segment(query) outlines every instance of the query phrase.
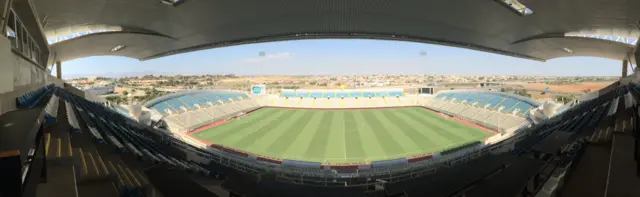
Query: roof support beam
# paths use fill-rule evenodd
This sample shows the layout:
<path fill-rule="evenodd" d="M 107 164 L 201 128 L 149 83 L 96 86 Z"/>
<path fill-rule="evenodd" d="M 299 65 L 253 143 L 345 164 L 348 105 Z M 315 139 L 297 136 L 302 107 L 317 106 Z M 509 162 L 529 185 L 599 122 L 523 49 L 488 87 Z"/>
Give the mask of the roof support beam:
<path fill-rule="evenodd" d="M 58 79 L 62 79 L 62 75 L 61 66 L 62 66 L 61 61 L 56 61 L 56 75 Z"/>

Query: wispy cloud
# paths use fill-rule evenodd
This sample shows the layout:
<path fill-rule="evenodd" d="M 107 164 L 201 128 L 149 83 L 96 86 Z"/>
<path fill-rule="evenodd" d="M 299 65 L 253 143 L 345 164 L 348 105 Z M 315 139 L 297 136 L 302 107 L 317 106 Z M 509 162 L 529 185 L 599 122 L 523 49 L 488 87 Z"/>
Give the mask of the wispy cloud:
<path fill-rule="evenodd" d="M 245 59 L 244 62 L 247 63 L 260 63 L 268 61 L 279 60 L 289 59 L 289 58 L 293 57 L 293 53 L 287 52 L 279 52 L 281 53 L 266 54 L 265 56 L 253 58 Z"/>

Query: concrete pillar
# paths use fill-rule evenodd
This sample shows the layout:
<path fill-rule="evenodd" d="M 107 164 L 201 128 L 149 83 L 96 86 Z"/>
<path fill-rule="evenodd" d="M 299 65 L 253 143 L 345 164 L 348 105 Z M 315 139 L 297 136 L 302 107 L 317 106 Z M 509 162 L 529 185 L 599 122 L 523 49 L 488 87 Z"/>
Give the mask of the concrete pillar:
<path fill-rule="evenodd" d="M 56 61 L 56 75 L 58 79 L 62 79 L 61 76 L 62 76 L 61 69 L 61 63 L 60 61 Z"/>
<path fill-rule="evenodd" d="M 15 63 L 16 59 L 11 51 L 10 43 L 7 37 L 0 36 L 0 59 L 2 63 L 0 63 L 0 94 L 8 92 L 12 92 L 14 89 L 14 76 L 16 72 L 16 67 Z"/>
<path fill-rule="evenodd" d="M 634 51 L 629 55 L 628 54 L 628 59 L 632 62 L 630 63 L 636 65 L 636 68 L 639 64 L 640 58 L 640 48 L 637 47 L 640 47 L 640 41 L 639 41 L 637 42 L 636 43 L 636 47 Z"/>
<path fill-rule="evenodd" d="M 626 77 L 627 76 L 628 64 L 628 60 L 623 60 L 622 69 L 622 78 Z"/>

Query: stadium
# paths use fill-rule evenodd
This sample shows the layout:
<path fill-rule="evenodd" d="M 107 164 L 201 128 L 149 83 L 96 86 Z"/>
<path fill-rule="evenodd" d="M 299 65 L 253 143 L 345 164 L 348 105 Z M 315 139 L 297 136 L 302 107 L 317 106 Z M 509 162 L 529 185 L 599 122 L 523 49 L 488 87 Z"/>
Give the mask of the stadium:
<path fill-rule="evenodd" d="M 443 162 L 454 163 L 468 158 L 455 158 L 468 152 L 483 151 L 500 148 L 499 144 L 515 135 L 515 131 L 531 124 L 527 119 L 541 106 L 539 102 L 521 96 L 488 90 L 443 91 L 435 95 L 407 95 L 402 88 L 390 89 L 279 90 L 280 94 L 267 94 L 264 85 L 255 85 L 251 94 L 226 90 L 190 91 L 171 94 L 149 101 L 140 110 L 148 113 L 150 123 L 192 145 L 217 154 L 226 154 L 240 162 L 252 162 L 253 171 L 278 171 L 283 178 L 303 184 L 316 185 L 337 185 L 342 186 L 375 184 L 376 176 L 392 173 L 396 176 L 388 181 L 401 180 L 412 173 L 433 171 L 434 166 Z M 361 182 L 356 178 L 344 178 L 340 177 L 365 177 L 371 182 Z M 292 170 L 305 172 L 287 175 Z M 287 171 L 273 167 L 286 167 Z"/>
<path fill-rule="evenodd" d="M 424 98 L 412 98 L 404 96 L 401 90 L 374 90 L 366 91 L 359 90 L 339 91 L 316 91 L 298 90 L 294 92 L 284 91 L 280 97 L 258 99 L 254 100 L 238 95 L 233 96 L 228 93 L 216 94 L 193 94 L 179 97 L 152 104 L 150 108 L 162 111 L 170 109 L 197 109 L 193 112 L 174 114 L 165 118 L 170 130 L 187 130 L 190 136 L 212 146 L 251 155 L 260 160 L 281 164 L 285 161 L 314 162 L 316 166 L 325 165 L 354 166 L 376 163 L 380 161 L 396 162 L 419 161 L 433 157 L 434 153 L 464 146 L 473 146 L 498 132 L 461 119 L 431 110 L 417 103 Z M 216 101 L 206 99 L 207 95 L 226 100 L 230 97 L 241 100 L 226 104 L 232 106 L 219 108 L 198 108 L 194 106 L 205 106 Z M 514 123 L 519 120 L 520 125 L 524 119 L 515 117 L 504 127 L 515 127 Z M 494 103 L 496 109 L 507 107 Z M 219 114 L 227 117 L 215 117 L 208 114 Z M 503 121 L 511 117 L 504 114 Z M 215 112 L 223 110 L 223 114 Z"/>
<path fill-rule="evenodd" d="M 0 28 L 4 32 L 0 38 L 0 142 L 0 196 L 34 197 L 195 196 L 372 196 L 406 197 L 423 196 L 514 196 L 523 197 L 580 196 L 640 196 L 639 110 L 640 86 L 638 38 L 640 16 L 632 9 L 640 6 L 639 1 L 525 1 L 519 0 L 479 1 L 326 1 L 258 1 L 238 2 L 191 0 L 136 1 L 117 0 L 0 0 Z M 120 105 L 73 86 L 62 79 L 64 61 L 93 56 L 123 56 L 143 61 L 208 49 L 258 43 L 302 39 L 373 39 L 444 45 L 541 62 L 563 57 L 588 56 L 620 60 L 621 66 L 620 78 L 603 88 L 582 94 L 574 101 L 566 103 L 543 102 L 498 90 L 499 82 L 483 82 L 470 89 L 447 88 L 436 91 L 428 82 L 414 86 L 386 88 L 338 87 L 326 89 L 274 88 L 262 83 L 251 83 L 243 91 L 222 88 L 182 89 L 138 104 Z M 600 39 L 602 35 L 619 39 Z M 50 74 L 55 66 L 56 76 Z"/>

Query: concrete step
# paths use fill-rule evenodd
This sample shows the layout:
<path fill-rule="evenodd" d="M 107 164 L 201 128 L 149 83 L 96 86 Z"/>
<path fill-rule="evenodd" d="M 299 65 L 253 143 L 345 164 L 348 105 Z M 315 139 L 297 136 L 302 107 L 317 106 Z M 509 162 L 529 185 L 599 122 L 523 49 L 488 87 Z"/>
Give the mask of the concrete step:
<path fill-rule="evenodd" d="M 147 181 L 147 177 L 145 177 L 144 173 L 140 172 L 142 171 L 137 170 L 133 170 L 132 173 L 137 177 L 139 182 L 140 182 L 141 186 L 150 186 L 150 184 L 148 180 Z"/>
<path fill-rule="evenodd" d="M 111 173 L 104 162 L 103 158 L 95 151 L 86 151 L 80 148 L 79 148 L 75 157 L 75 163 L 80 172 L 77 174 L 79 178 L 79 183 L 97 182 L 110 181 L 112 180 Z"/>
<path fill-rule="evenodd" d="M 72 157 L 73 155 L 73 150 L 70 141 L 70 137 L 68 134 L 60 136 L 61 135 L 53 135 L 50 133 L 46 133 L 45 136 L 45 154 L 47 158 L 47 160 L 60 159 L 58 158 L 68 157 Z"/>
<path fill-rule="evenodd" d="M 65 165 L 58 165 L 52 164 L 48 160 L 47 165 L 47 182 L 39 184 L 36 193 L 36 197 L 77 197 L 77 188 L 76 184 L 75 173 L 79 173 L 70 162 Z"/>
<path fill-rule="evenodd" d="M 104 182 L 96 182 L 80 185 L 78 187 L 78 196 L 81 197 L 114 197 L 121 196 L 117 188 L 113 182 L 111 181 L 106 181 Z"/>
<path fill-rule="evenodd" d="M 129 192 L 133 190 L 144 190 L 152 187 L 142 173 L 138 171 L 130 169 L 130 168 L 123 164 L 118 163 L 114 164 L 113 162 L 109 161 L 107 165 L 113 172 L 115 178 L 115 182 L 117 183 L 120 192 Z"/>

